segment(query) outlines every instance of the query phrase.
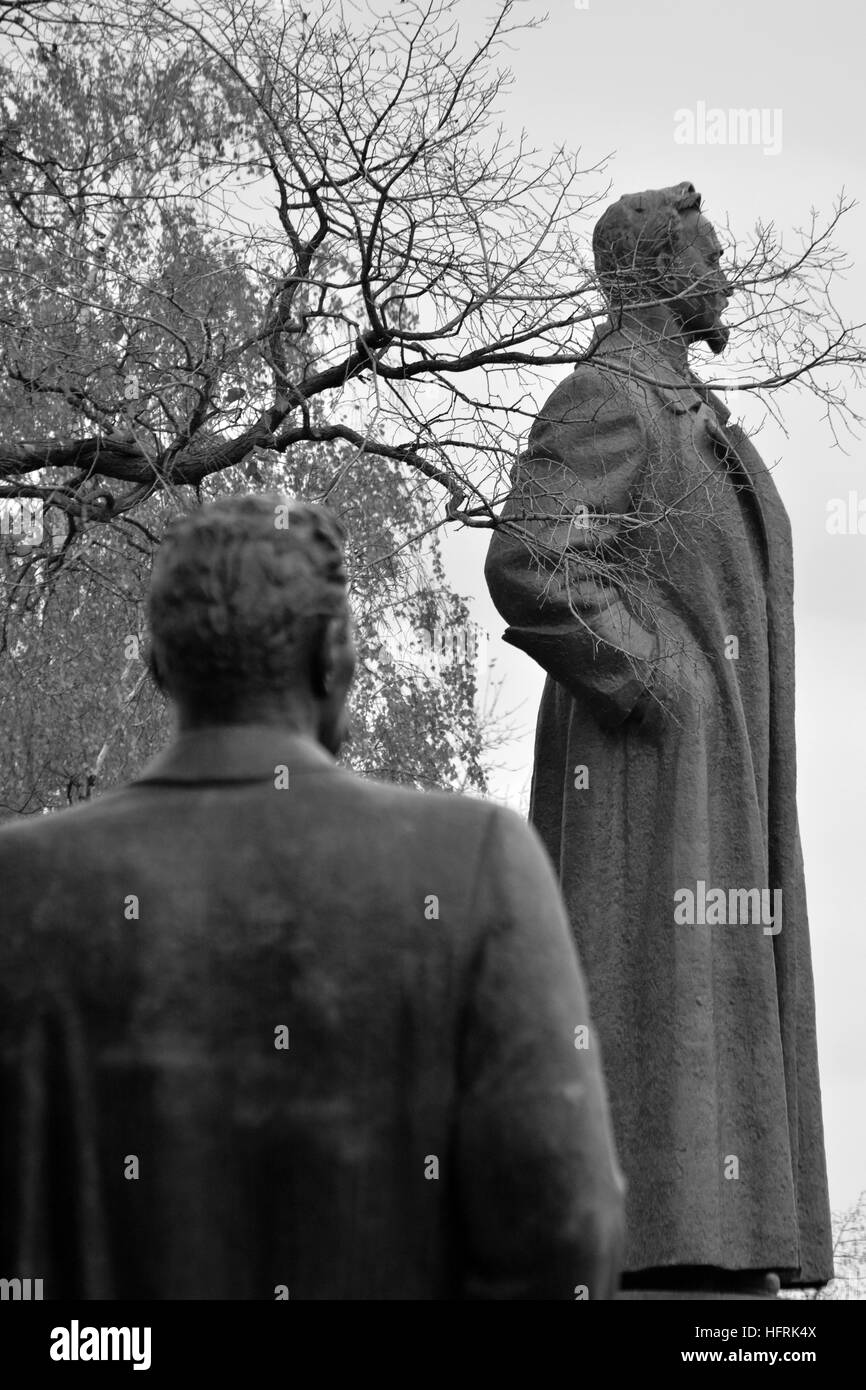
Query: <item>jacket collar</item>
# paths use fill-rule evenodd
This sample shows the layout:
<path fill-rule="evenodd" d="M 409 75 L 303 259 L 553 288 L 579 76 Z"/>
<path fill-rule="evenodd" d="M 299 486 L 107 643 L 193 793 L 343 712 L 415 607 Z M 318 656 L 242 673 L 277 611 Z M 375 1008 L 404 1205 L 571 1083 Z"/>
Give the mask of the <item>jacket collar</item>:
<path fill-rule="evenodd" d="M 282 730 L 274 726 L 258 724 L 214 726 L 182 732 L 133 779 L 133 783 L 216 783 L 242 781 L 273 781 L 277 766 L 286 766 L 290 772 L 317 772 L 335 770 L 337 765 L 331 754 L 310 737 Z"/>
<path fill-rule="evenodd" d="M 642 339 L 635 332 L 608 323 L 595 332 L 592 344 L 594 361 L 600 356 L 627 359 L 613 370 L 649 385 L 659 393 L 666 408 L 681 414 L 710 406 L 723 428 L 729 420 L 730 412 L 717 395 L 708 389 L 689 369 L 686 376 L 660 349 L 656 339 Z"/>

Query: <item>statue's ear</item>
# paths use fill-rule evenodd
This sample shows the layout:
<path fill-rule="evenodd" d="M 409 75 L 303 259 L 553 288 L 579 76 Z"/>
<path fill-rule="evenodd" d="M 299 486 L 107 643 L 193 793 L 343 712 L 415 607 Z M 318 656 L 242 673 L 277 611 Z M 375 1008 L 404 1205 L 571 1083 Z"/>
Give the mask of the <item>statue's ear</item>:
<path fill-rule="evenodd" d="M 148 640 L 145 645 L 144 660 L 146 666 L 154 682 L 159 690 L 165 695 L 166 689 L 163 676 L 161 671 L 154 651 L 152 642 Z"/>
<path fill-rule="evenodd" d="M 314 695 L 321 700 L 327 697 L 335 690 L 345 686 L 350 682 L 355 663 L 355 657 L 350 624 L 345 616 L 322 616 L 318 621 L 311 646 L 311 682 Z"/>
<path fill-rule="evenodd" d="M 334 644 L 330 620 L 324 615 L 317 619 L 310 646 L 310 671 L 312 692 L 317 699 L 325 699 L 330 692 L 333 681 L 334 659 Z"/>
<path fill-rule="evenodd" d="M 658 253 L 655 258 L 655 264 L 658 280 L 663 281 L 669 278 L 675 266 L 677 258 L 675 253 L 670 250 L 665 250 Z"/>

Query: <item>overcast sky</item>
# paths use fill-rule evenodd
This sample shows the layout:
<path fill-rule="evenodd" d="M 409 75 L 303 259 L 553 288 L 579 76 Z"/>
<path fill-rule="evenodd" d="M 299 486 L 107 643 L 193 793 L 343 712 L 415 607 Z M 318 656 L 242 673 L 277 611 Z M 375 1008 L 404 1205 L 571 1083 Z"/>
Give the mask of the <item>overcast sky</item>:
<path fill-rule="evenodd" d="M 819 7 L 799 0 L 664 0 L 656 5 L 642 0 L 552 0 L 546 5 L 527 0 L 526 12 L 550 15 L 546 26 L 520 40 L 511 57 L 516 83 L 500 104 L 504 121 L 515 133 L 523 124 L 538 146 L 581 145 L 587 166 L 611 153 L 612 196 L 689 180 L 703 193 L 707 214 L 746 237 L 758 216 L 787 233 L 808 223 L 811 207 L 828 213 L 841 189 L 863 198 L 863 60 L 866 20 L 850 0 L 825 0 Z M 761 424 L 760 445 L 791 516 L 795 540 L 799 805 L 809 898 L 831 1204 L 847 1208 L 866 1187 L 866 906 L 866 814 L 866 534 L 828 535 L 827 502 L 854 492 L 866 500 L 865 435 L 838 449 L 815 398 L 790 392 L 779 399 L 784 431 L 745 397 L 731 393 L 726 404 L 749 425 Z M 505 752 L 509 770 L 496 777 L 495 795 L 518 806 L 529 788 L 535 715 L 544 677 L 530 660 L 500 642 L 503 625 L 485 593 L 482 570 L 487 541 L 477 533 L 460 532 L 447 540 L 448 568 L 457 587 L 475 601 L 477 616 L 491 634 L 487 650 L 503 683 L 503 705 L 517 710 L 518 733 Z M 700 112 L 699 102 L 707 109 L 756 108 L 766 112 L 766 139 L 757 145 L 678 144 L 677 111 Z M 848 320 L 866 321 L 866 214 L 856 207 L 839 229 L 838 240 L 856 264 L 834 293 L 837 306 Z M 490 13 L 487 0 L 463 0 L 470 26 Z M 536 404 L 543 404 L 548 384 L 540 379 Z"/>

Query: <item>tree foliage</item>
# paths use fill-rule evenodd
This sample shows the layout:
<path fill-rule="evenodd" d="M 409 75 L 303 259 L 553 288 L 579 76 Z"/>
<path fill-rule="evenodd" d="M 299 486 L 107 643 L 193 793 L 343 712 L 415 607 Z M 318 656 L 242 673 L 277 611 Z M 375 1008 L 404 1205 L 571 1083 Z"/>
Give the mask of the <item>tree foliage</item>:
<path fill-rule="evenodd" d="M 455 0 L 283 8 L 270 0 L 115 0 L 90 6 L 9 45 L 2 86 L 3 255 L 0 288 L 5 344 L 1 409 L 47 395 L 54 407 L 30 438 L 8 432 L 0 457 L 1 496 L 34 496 L 71 518 L 110 521 L 164 488 L 192 486 L 264 447 L 286 454 L 305 442 L 348 441 L 373 468 L 387 461 L 438 483 L 449 519 L 491 527 L 504 481 L 528 422 L 527 392 L 541 368 L 574 363 L 587 353 L 590 328 L 605 310 L 587 247 L 588 219 L 607 191 L 598 174 L 565 147 L 542 154 L 497 127 L 497 106 L 508 74 L 496 64 L 520 27 L 518 0 L 505 0 L 475 46 L 459 35 Z M 852 417 L 838 369 L 862 364 L 862 343 L 833 307 L 831 287 L 845 263 L 832 238 L 847 204 L 843 197 L 824 223 L 815 214 L 789 250 L 775 228 L 758 226 L 750 242 L 733 245 L 738 354 L 723 385 L 767 394 L 796 382 L 818 393 L 837 422 Z M 186 275 L 195 243 L 207 261 L 199 275 Z"/>
<path fill-rule="evenodd" d="M 418 624 L 432 601 L 458 626 L 466 615 L 436 567 L 435 529 L 444 524 L 491 528 L 537 400 L 539 373 L 581 361 L 604 306 L 588 249 L 588 225 L 608 193 L 602 173 L 565 147 L 542 153 L 498 125 L 507 47 L 522 29 L 519 0 L 503 0 L 477 42 L 460 34 L 456 0 L 283 6 L 274 0 L 108 0 L 72 7 L 26 1 L 0 6 L 0 504 L 6 693 L 18 720 L 6 806 L 36 810 L 123 769 L 155 739 L 158 706 L 115 637 L 140 632 L 143 579 L 167 517 L 216 491 L 274 483 L 333 504 L 350 520 L 355 591 L 370 662 L 361 668 L 355 757 L 374 770 L 432 784 L 481 786 L 481 732 L 470 710 L 473 674 L 375 665 L 377 623 Z M 758 226 L 746 244 L 730 238 L 740 323 L 732 324 L 737 351 L 722 384 L 741 391 L 806 386 L 822 400 L 834 425 L 853 422 L 842 370 L 858 371 L 864 354 L 855 329 L 833 309 L 832 286 L 845 261 L 832 241 L 847 204 L 843 197 L 824 223 L 815 216 L 789 249 L 776 229 Z M 44 513 L 42 539 L 14 534 L 26 504 Z M 90 706 L 82 692 L 88 681 L 119 692 Z"/>
<path fill-rule="evenodd" d="M 475 662 L 455 659 L 425 666 L 391 640 L 399 623 L 463 631 L 469 622 L 466 604 L 448 587 L 439 557 L 430 487 L 410 485 L 393 464 L 371 473 L 359 468 L 359 450 L 341 440 L 305 441 L 289 453 L 253 447 L 217 467 L 195 465 L 221 447 L 226 421 L 237 422 L 266 370 L 260 353 L 233 357 L 228 345 L 254 333 L 257 309 L 249 280 L 186 197 L 135 203 L 94 170 L 148 156 L 140 177 L 177 177 L 192 118 L 203 131 L 197 158 L 205 177 L 243 124 L 228 128 L 203 77 L 200 89 L 184 62 L 152 73 L 124 53 L 95 48 L 84 34 L 61 51 L 35 51 L 33 77 L 4 108 L 8 143 L 12 109 L 35 162 L 23 158 L 20 140 L 6 182 L 18 235 L 9 252 L 17 272 L 4 280 L 5 367 L 0 399 L 4 439 L 43 438 L 62 450 L 68 434 L 98 425 L 94 459 L 82 440 L 76 469 L 45 468 L 38 486 L 75 503 L 46 507 L 42 542 L 8 532 L 0 537 L 0 696 L 4 707 L 3 813 L 33 814 L 85 797 L 128 776 L 163 743 L 168 731 L 165 705 L 145 674 L 144 601 L 154 549 L 172 515 L 220 493 L 266 487 L 324 500 L 340 515 L 348 532 L 351 593 L 359 650 L 349 762 L 372 774 L 417 785 L 484 789 L 483 736 L 477 703 Z M 172 420 L 183 423 L 182 449 L 190 477 L 133 482 L 135 505 L 113 507 L 97 462 L 103 443 L 117 461 L 135 456 L 138 438 L 170 437 Z M 328 348 L 311 326 L 301 349 L 309 363 Z M 55 151 L 50 199 L 39 191 L 48 148 Z"/>

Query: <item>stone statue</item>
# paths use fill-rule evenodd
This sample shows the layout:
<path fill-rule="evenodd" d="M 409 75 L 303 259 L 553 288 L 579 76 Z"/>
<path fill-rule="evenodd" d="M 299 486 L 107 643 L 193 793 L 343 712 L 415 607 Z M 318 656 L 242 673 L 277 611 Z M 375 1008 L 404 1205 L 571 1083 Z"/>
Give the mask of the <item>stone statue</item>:
<path fill-rule="evenodd" d="M 720 354 L 729 336 L 721 317 L 732 292 L 721 265 L 721 247 L 691 183 L 620 198 L 594 228 L 594 256 L 611 316 L 576 369 L 550 396 L 533 426 L 489 551 L 486 573 L 494 603 L 509 625 L 504 638 L 530 655 L 548 672 L 538 722 L 530 815 L 557 868 L 588 982 L 627 1186 L 626 1296 L 766 1296 L 783 1286 L 820 1285 L 833 1275 L 808 926 L 796 807 L 791 531 L 770 472 L 720 400 L 689 369 L 688 348 L 701 340 Z"/>
<path fill-rule="evenodd" d="M 554 873 L 536 835 L 511 812 L 476 799 L 425 793 L 362 779 L 337 764 L 355 661 L 341 528 L 329 511 L 271 494 L 221 499 L 174 522 L 156 555 L 149 605 L 153 670 L 178 715 L 178 737 L 133 781 L 57 815 L 27 817 L 0 830 L 0 1269 L 5 1280 L 38 1280 L 46 1299 L 372 1300 L 609 1298 L 617 1289 L 623 1230 L 623 1192 L 597 1053 L 575 1045 L 591 1028 L 582 976 Z"/>

